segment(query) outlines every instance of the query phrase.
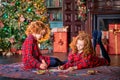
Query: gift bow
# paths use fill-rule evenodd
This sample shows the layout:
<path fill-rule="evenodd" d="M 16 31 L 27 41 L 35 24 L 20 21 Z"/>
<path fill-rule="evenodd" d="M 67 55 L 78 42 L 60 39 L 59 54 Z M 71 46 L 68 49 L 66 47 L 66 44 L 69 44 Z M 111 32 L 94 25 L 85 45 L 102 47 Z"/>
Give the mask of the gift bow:
<path fill-rule="evenodd" d="M 59 45 L 63 45 L 64 43 L 61 38 L 58 43 Z"/>
<path fill-rule="evenodd" d="M 113 32 L 114 36 L 115 35 L 120 32 L 120 29 L 117 28 L 117 25 L 114 26 L 116 27 L 111 30 L 108 31 Z"/>

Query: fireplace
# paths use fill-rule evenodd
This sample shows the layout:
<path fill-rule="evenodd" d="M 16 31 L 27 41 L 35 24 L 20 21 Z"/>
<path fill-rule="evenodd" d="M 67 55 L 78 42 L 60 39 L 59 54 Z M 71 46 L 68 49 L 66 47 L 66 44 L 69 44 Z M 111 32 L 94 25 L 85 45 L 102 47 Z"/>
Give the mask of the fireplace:
<path fill-rule="evenodd" d="M 108 31 L 109 28 L 108 27 L 109 24 L 116 24 L 120 23 L 120 14 L 114 14 L 110 15 L 94 15 L 93 20 L 93 30 L 97 30 Z"/>
<path fill-rule="evenodd" d="M 120 54 L 120 48 L 119 50 L 120 45 L 120 41 L 119 43 L 120 37 L 120 15 L 118 14 L 114 14 L 116 15 L 94 15 L 93 22 L 93 30 L 101 30 L 102 32 L 102 41 L 104 45 L 105 47 L 106 45 L 106 50 L 107 50 L 109 54 Z"/>

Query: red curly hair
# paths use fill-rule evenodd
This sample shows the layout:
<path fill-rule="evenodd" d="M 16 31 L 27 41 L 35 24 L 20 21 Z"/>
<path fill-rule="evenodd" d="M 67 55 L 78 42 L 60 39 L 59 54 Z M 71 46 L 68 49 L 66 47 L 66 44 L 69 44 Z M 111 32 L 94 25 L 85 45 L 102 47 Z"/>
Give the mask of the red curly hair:
<path fill-rule="evenodd" d="M 44 26 L 43 22 L 39 21 L 34 21 L 36 22 L 31 22 L 27 27 L 26 32 L 25 30 L 26 35 L 33 34 L 33 33 L 40 34 L 41 30 L 44 30 L 45 28 L 45 24 Z"/>
<path fill-rule="evenodd" d="M 85 57 L 90 54 L 95 55 L 95 52 L 94 52 L 92 44 L 90 35 L 83 31 L 79 31 L 79 34 L 74 38 L 73 39 L 71 43 L 70 42 L 70 47 L 72 50 L 72 52 L 73 54 L 78 52 L 78 51 L 76 46 L 77 40 L 84 40 L 84 44 L 83 53 L 83 57 Z"/>
<path fill-rule="evenodd" d="M 41 42 L 42 42 L 49 39 L 50 35 L 50 30 L 49 26 L 44 24 L 42 21 L 35 21 L 33 22 L 32 22 L 28 25 L 26 30 L 25 33 L 28 37 L 29 34 L 33 34 L 33 33 L 37 34 L 41 34 L 42 30 L 45 30 L 46 32 L 46 33 L 42 39 L 38 41 Z"/>

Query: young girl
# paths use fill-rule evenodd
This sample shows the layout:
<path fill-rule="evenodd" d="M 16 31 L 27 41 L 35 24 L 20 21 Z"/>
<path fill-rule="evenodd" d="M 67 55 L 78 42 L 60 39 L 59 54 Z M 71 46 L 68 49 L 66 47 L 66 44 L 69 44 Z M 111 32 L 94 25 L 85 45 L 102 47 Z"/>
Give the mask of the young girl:
<path fill-rule="evenodd" d="M 67 63 L 63 65 L 58 67 L 58 69 L 62 70 L 67 69 L 69 71 L 71 71 L 77 69 L 90 68 L 104 65 L 108 65 L 110 63 L 110 59 L 106 51 L 105 50 L 101 41 L 101 34 L 98 32 L 97 31 L 98 35 L 96 33 L 92 34 L 96 36 L 92 36 L 94 37 L 94 40 L 92 41 L 98 41 L 99 39 L 99 42 L 98 42 L 100 46 L 100 47 L 102 50 L 102 54 L 103 58 L 97 57 L 95 54 L 92 44 L 90 36 L 86 33 L 82 31 L 78 34 L 79 35 L 75 37 L 71 43 L 70 46 L 72 50 L 73 51 L 69 54 L 68 58 L 68 62 Z M 97 44 L 93 45 L 95 46 Z M 95 43 L 97 42 L 93 42 Z"/>
<path fill-rule="evenodd" d="M 28 26 L 25 32 L 27 36 L 27 37 L 24 42 L 22 46 L 22 60 L 24 65 L 24 69 L 26 70 L 35 68 L 36 69 L 47 69 L 49 67 L 55 67 L 62 64 L 62 62 L 58 59 L 53 57 L 43 56 L 42 55 L 40 52 L 38 45 L 38 42 L 45 37 L 49 35 L 49 31 L 50 31 L 49 29 L 43 22 L 39 21 L 34 21 L 36 22 L 31 22 Z"/>

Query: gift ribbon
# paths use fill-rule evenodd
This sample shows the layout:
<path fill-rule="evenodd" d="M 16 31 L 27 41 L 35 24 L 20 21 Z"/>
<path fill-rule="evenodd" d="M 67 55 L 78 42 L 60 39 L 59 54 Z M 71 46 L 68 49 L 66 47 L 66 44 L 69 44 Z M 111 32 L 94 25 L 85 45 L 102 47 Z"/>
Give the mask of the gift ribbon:
<path fill-rule="evenodd" d="M 61 32 L 59 35 L 60 41 L 61 39 L 60 44 L 60 49 L 61 51 L 63 46 L 61 45 L 63 45 L 62 36 L 63 36 Z"/>
<path fill-rule="evenodd" d="M 117 25 L 115 23 L 115 32 L 114 30 L 115 38 L 115 49 L 116 55 L 118 52 L 118 50 L 117 45 L 118 47 L 117 42 L 117 34 L 118 28 L 117 30 Z"/>
<path fill-rule="evenodd" d="M 113 32 L 114 36 L 115 35 L 120 32 L 120 29 L 117 28 L 117 24 L 115 24 L 115 29 L 114 27 L 111 31 L 110 29 L 109 32 Z"/>

